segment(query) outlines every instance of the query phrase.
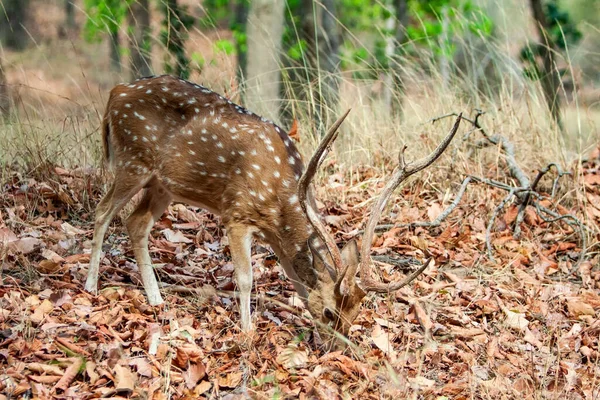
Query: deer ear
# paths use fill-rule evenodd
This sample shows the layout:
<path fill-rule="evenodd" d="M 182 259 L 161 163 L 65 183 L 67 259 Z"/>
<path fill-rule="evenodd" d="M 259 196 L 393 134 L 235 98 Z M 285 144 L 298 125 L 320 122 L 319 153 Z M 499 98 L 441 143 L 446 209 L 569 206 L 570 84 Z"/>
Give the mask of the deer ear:
<path fill-rule="evenodd" d="M 335 282 L 337 277 L 336 273 L 328 263 L 328 261 L 323 255 L 320 250 L 316 247 L 317 245 L 313 240 L 309 239 L 308 244 L 312 257 L 312 264 L 314 269 L 320 274 L 329 276 L 330 279 Z"/>
<path fill-rule="evenodd" d="M 345 245 L 341 252 L 342 259 L 345 265 L 349 265 L 351 270 L 353 266 L 360 264 L 359 263 L 360 256 L 357 243 L 354 239 Z"/>
<path fill-rule="evenodd" d="M 345 267 L 343 275 L 339 276 L 336 286 L 336 295 L 341 296 L 346 296 L 350 294 L 351 288 L 355 285 L 354 276 L 357 270 L 359 262 L 359 253 L 357 244 L 355 240 L 352 240 L 345 245 L 341 252 L 342 261 Z"/>

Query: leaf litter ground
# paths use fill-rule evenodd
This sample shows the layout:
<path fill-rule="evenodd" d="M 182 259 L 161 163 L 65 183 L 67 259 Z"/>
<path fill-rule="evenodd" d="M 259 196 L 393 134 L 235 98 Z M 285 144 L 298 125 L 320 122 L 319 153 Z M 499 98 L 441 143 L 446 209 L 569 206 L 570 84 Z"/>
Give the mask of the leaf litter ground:
<path fill-rule="evenodd" d="M 467 196 L 441 225 L 431 229 L 395 227 L 376 236 L 372 254 L 423 259 L 425 252 L 434 256 L 435 263 L 414 283 L 395 294 L 369 296 L 350 334 L 351 346 L 344 352 L 323 353 L 311 344 L 313 324 L 268 248 L 258 245 L 253 255 L 255 279 L 254 334 L 247 337 L 240 334 L 236 299 L 222 294 L 236 289 L 227 242 L 218 219 L 205 211 L 173 203 L 151 231 L 150 248 L 161 283 L 202 289 L 199 293 L 186 295 L 163 288 L 166 305 L 153 308 L 146 303 L 127 233 L 117 217 L 105 242 L 98 297 L 82 291 L 88 262 L 93 218 L 90 205 L 97 203 L 99 192 L 88 171 L 55 168 L 43 178 L 33 179 L 8 172 L 1 201 L 0 250 L 3 283 L 0 292 L 0 399 L 28 398 L 49 399 L 128 398 L 148 399 L 245 398 L 437 398 L 441 399 L 534 398 L 592 399 L 600 397 L 600 320 L 600 269 L 597 248 L 590 248 L 589 256 L 574 275 L 569 275 L 582 245 L 570 227 L 546 223 L 531 209 L 525 213 L 520 240 L 514 238 L 510 227 L 518 214 L 518 205 L 508 205 L 496 220 L 492 235 L 495 262 L 486 257 L 486 225 L 493 208 L 506 193 L 489 187 L 485 196 Z M 363 183 L 346 188 L 342 172 L 330 174 L 330 185 L 319 194 L 326 221 L 341 243 L 360 231 L 371 199 L 383 186 L 374 171 L 366 168 L 357 175 Z M 401 190 L 382 223 L 400 224 L 434 220 L 449 202 L 419 181 Z M 562 209 L 597 225 L 600 221 L 600 158 L 597 150 L 580 170 L 585 209 Z M 382 280 L 395 279 L 412 271 L 410 262 L 401 268 L 375 261 Z M 336 202 L 344 192 L 345 204 Z"/>

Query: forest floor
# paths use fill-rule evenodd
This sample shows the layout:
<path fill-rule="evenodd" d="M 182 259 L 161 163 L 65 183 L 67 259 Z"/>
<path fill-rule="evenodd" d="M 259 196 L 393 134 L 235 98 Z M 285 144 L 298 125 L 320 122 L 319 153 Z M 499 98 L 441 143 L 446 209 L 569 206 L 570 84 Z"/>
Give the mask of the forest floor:
<path fill-rule="evenodd" d="M 421 277 L 395 294 L 368 296 L 349 334 L 352 345 L 344 352 L 325 353 L 314 347 L 310 339 L 313 325 L 269 249 L 259 246 L 253 256 L 255 277 L 254 292 L 261 295 L 253 304 L 256 333 L 247 339 L 240 332 L 236 299 L 206 291 L 204 296 L 175 294 L 164 288 L 165 306 L 151 308 L 145 299 L 127 234 L 119 218 L 109 230 L 101 272 L 99 296 L 83 292 L 92 232 L 93 207 L 100 193 L 100 180 L 94 172 L 50 167 L 36 179 L 6 171 L 0 209 L 0 237 L 3 272 L 0 296 L 0 398 L 79 399 L 97 398 L 180 399 L 211 398 L 348 398 L 526 399 L 530 398 L 595 399 L 600 397 L 600 275 L 598 250 L 590 247 L 587 260 L 575 267 L 582 244 L 579 236 L 567 225 L 545 222 L 528 207 L 519 241 L 511 231 L 519 205 L 507 204 L 492 226 L 493 262 L 486 252 L 486 228 L 492 211 L 507 193 L 499 189 L 488 189 L 488 197 L 467 196 L 438 228 L 394 228 L 376 237 L 372 253 L 423 258 L 425 249 L 436 261 Z M 234 290 L 233 267 L 218 218 L 199 209 L 173 203 L 152 230 L 150 248 L 161 283 Z M 327 167 L 338 183 L 319 190 L 323 215 L 341 243 L 362 227 L 370 201 L 384 183 L 368 166 L 358 172 L 358 183 L 348 188 L 345 175 L 331 162 Z M 401 190 L 383 223 L 400 224 L 435 219 L 450 201 L 429 190 L 423 181 L 417 180 Z M 600 149 L 579 167 L 578 180 L 588 201 L 588 209 L 557 208 L 561 214 L 573 213 L 596 225 L 600 220 Z M 394 279 L 409 271 L 379 264 L 384 279 Z M 587 247 L 598 244 L 597 230 Z M 344 191 L 344 204 L 336 201 Z"/>

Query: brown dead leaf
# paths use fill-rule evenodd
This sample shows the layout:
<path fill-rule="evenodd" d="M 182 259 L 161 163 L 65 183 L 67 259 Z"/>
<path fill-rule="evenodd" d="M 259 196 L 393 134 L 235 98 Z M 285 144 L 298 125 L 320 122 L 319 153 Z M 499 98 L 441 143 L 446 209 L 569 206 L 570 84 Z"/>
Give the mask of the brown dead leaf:
<path fill-rule="evenodd" d="M 31 237 L 26 237 L 12 242 L 9 242 L 8 246 L 9 250 L 15 253 L 20 253 L 26 255 L 32 252 L 44 242 L 39 239 Z"/>
<path fill-rule="evenodd" d="M 199 381 L 205 377 L 206 373 L 206 369 L 202 361 L 197 363 L 191 363 L 188 367 L 183 374 L 184 381 L 187 388 L 191 389 L 195 388 Z"/>
<path fill-rule="evenodd" d="M 42 273 L 47 274 L 51 274 L 55 273 L 61 269 L 61 268 L 60 264 L 54 261 L 46 259 L 39 261 L 38 268 L 38 270 Z"/>
<path fill-rule="evenodd" d="M 427 214 L 429 219 L 429 221 L 433 221 L 443 212 L 443 208 L 442 207 L 439 203 L 435 202 L 431 203 L 427 210 Z"/>
<path fill-rule="evenodd" d="M 178 218 L 188 223 L 196 223 L 200 221 L 200 218 L 197 213 L 194 212 L 182 204 L 175 204 L 170 207 L 176 213 Z"/>
<path fill-rule="evenodd" d="M 595 310 L 591 305 L 584 302 L 579 299 L 575 299 L 567 301 L 567 308 L 571 316 L 577 318 L 583 315 L 595 316 Z"/>
<path fill-rule="evenodd" d="M 176 355 L 174 359 L 174 364 L 180 368 L 186 368 L 189 363 L 195 363 L 200 362 L 204 355 L 202 349 L 194 343 L 185 343 L 178 346 L 176 351 Z"/>
<path fill-rule="evenodd" d="M 532 285 L 537 286 L 538 286 L 542 283 L 537 280 L 530 275 L 524 271 L 518 268 L 515 268 L 514 271 L 516 278 L 521 282 Z"/>
<path fill-rule="evenodd" d="M 281 351 L 277 357 L 277 362 L 285 368 L 288 369 L 297 369 L 301 368 L 305 366 L 308 360 L 308 352 L 304 349 L 299 349 L 298 344 L 293 342 L 286 347 Z"/>
<path fill-rule="evenodd" d="M 188 238 L 180 231 L 174 231 L 170 229 L 165 229 L 161 231 L 165 237 L 169 242 L 176 243 L 192 243 L 193 241 L 194 240 Z"/>
<path fill-rule="evenodd" d="M 218 383 L 220 387 L 232 388 L 236 388 L 240 383 L 242 379 L 242 372 L 236 371 L 223 376 L 218 377 Z"/>
<path fill-rule="evenodd" d="M 17 235 L 9 229 L 7 228 L 0 228 L 0 247 L 8 245 L 9 243 L 17 241 L 18 239 Z"/>
<path fill-rule="evenodd" d="M 132 359 L 128 362 L 129 366 L 134 366 L 136 370 L 139 375 L 144 377 L 151 378 L 152 376 L 152 366 L 149 361 L 145 358 L 135 358 L 133 359 Z"/>
<path fill-rule="evenodd" d="M 69 236 L 80 236 L 85 234 L 85 231 L 81 230 L 82 229 L 77 228 L 66 222 L 62 222 L 61 227 L 62 231 Z"/>
<path fill-rule="evenodd" d="M 409 237 L 412 246 L 416 248 L 425 252 L 427 251 L 428 247 L 428 243 L 426 239 L 422 237 L 413 235 Z"/>
<path fill-rule="evenodd" d="M 88 375 L 91 384 L 94 385 L 96 382 L 100 377 L 98 373 L 96 371 L 96 363 L 92 361 L 87 361 L 85 366 L 86 370 L 86 374 Z"/>
<path fill-rule="evenodd" d="M 198 398 L 212 388 L 212 383 L 208 381 L 203 381 L 194 388 L 193 393 L 196 397 L 197 398 Z"/>
<path fill-rule="evenodd" d="M 37 325 L 42 322 L 45 316 L 54 310 L 54 306 L 50 300 L 46 299 L 40 304 L 36 307 L 33 313 L 30 317 L 30 319 L 33 323 Z"/>
<path fill-rule="evenodd" d="M 46 260 L 50 260 L 58 264 L 59 264 L 65 261 L 66 260 L 55 252 L 49 249 L 43 249 L 41 252 L 42 258 L 43 256 Z"/>
<path fill-rule="evenodd" d="M 35 376 L 37 375 L 28 375 L 27 378 L 28 379 L 38 383 L 44 384 L 48 384 L 48 385 L 57 383 L 61 378 L 61 376 L 51 375 Z M 1 397 L 0 397 L 1 400 L 3 398 Z M 3 399 L 7 399 L 9 398 L 5 398 Z"/>
<path fill-rule="evenodd" d="M 83 364 L 83 358 L 75 358 L 70 366 L 65 370 L 64 374 L 54 387 L 55 392 L 59 393 L 67 390 L 82 368 Z"/>
<path fill-rule="evenodd" d="M 63 376 L 64 372 L 58 365 L 46 364 L 34 362 L 26 364 L 26 368 L 33 372 Z"/>
<path fill-rule="evenodd" d="M 428 315 L 420 304 L 420 302 L 416 301 L 413 305 L 413 309 L 416 316 L 419 322 L 426 332 L 430 332 L 432 327 L 433 327 L 433 324 L 431 320 Z"/>
<path fill-rule="evenodd" d="M 505 320 L 506 325 L 513 329 L 520 331 L 524 331 L 528 327 L 529 323 L 524 314 L 511 311 L 504 307 L 503 308 L 506 317 Z"/>
<path fill-rule="evenodd" d="M 482 330 L 483 329 L 473 327 L 471 328 L 464 328 L 456 326 L 451 326 L 450 331 L 454 336 L 462 338 L 473 338 L 471 337 L 482 335 L 486 333 Z"/>
<path fill-rule="evenodd" d="M 382 329 L 380 325 L 374 325 L 371 335 L 371 339 L 375 345 L 393 360 L 397 359 L 397 353 L 394 349 L 391 343 L 390 338 L 391 335 L 389 333 Z"/>
<path fill-rule="evenodd" d="M 118 364 L 114 366 L 115 384 L 115 390 L 118 392 L 128 393 L 132 393 L 135 389 L 136 380 L 135 376 L 132 371 L 128 367 Z"/>
<path fill-rule="evenodd" d="M 588 186 L 590 187 L 594 185 L 600 185 L 600 175 L 596 174 L 587 174 L 583 176 L 584 183 Z"/>

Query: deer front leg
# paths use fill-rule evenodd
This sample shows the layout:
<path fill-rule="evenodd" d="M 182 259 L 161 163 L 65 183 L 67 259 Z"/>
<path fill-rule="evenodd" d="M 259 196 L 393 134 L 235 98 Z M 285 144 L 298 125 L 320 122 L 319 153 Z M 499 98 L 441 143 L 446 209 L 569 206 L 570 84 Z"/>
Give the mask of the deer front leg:
<path fill-rule="evenodd" d="M 171 195 L 154 179 L 146 190 L 142 199 L 136 208 L 128 218 L 126 222 L 126 226 L 130 236 L 134 253 L 140 272 L 143 285 L 150 305 L 161 305 L 163 301 L 153 269 L 151 259 L 148 248 L 148 239 L 151 229 L 155 222 L 162 214 L 171 201 Z"/>
<path fill-rule="evenodd" d="M 252 331 L 250 307 L 250 298 L 253 280 L 252 275 L 251 253 L 252 231 L 248 226 L 232 223 L 227 226 L 227 234 L 231 255 L 235 270 L 236 281 L 240 294 L 240 302 L 239 302 L 241 321 L 241 330 L 244 332 Z"/>

